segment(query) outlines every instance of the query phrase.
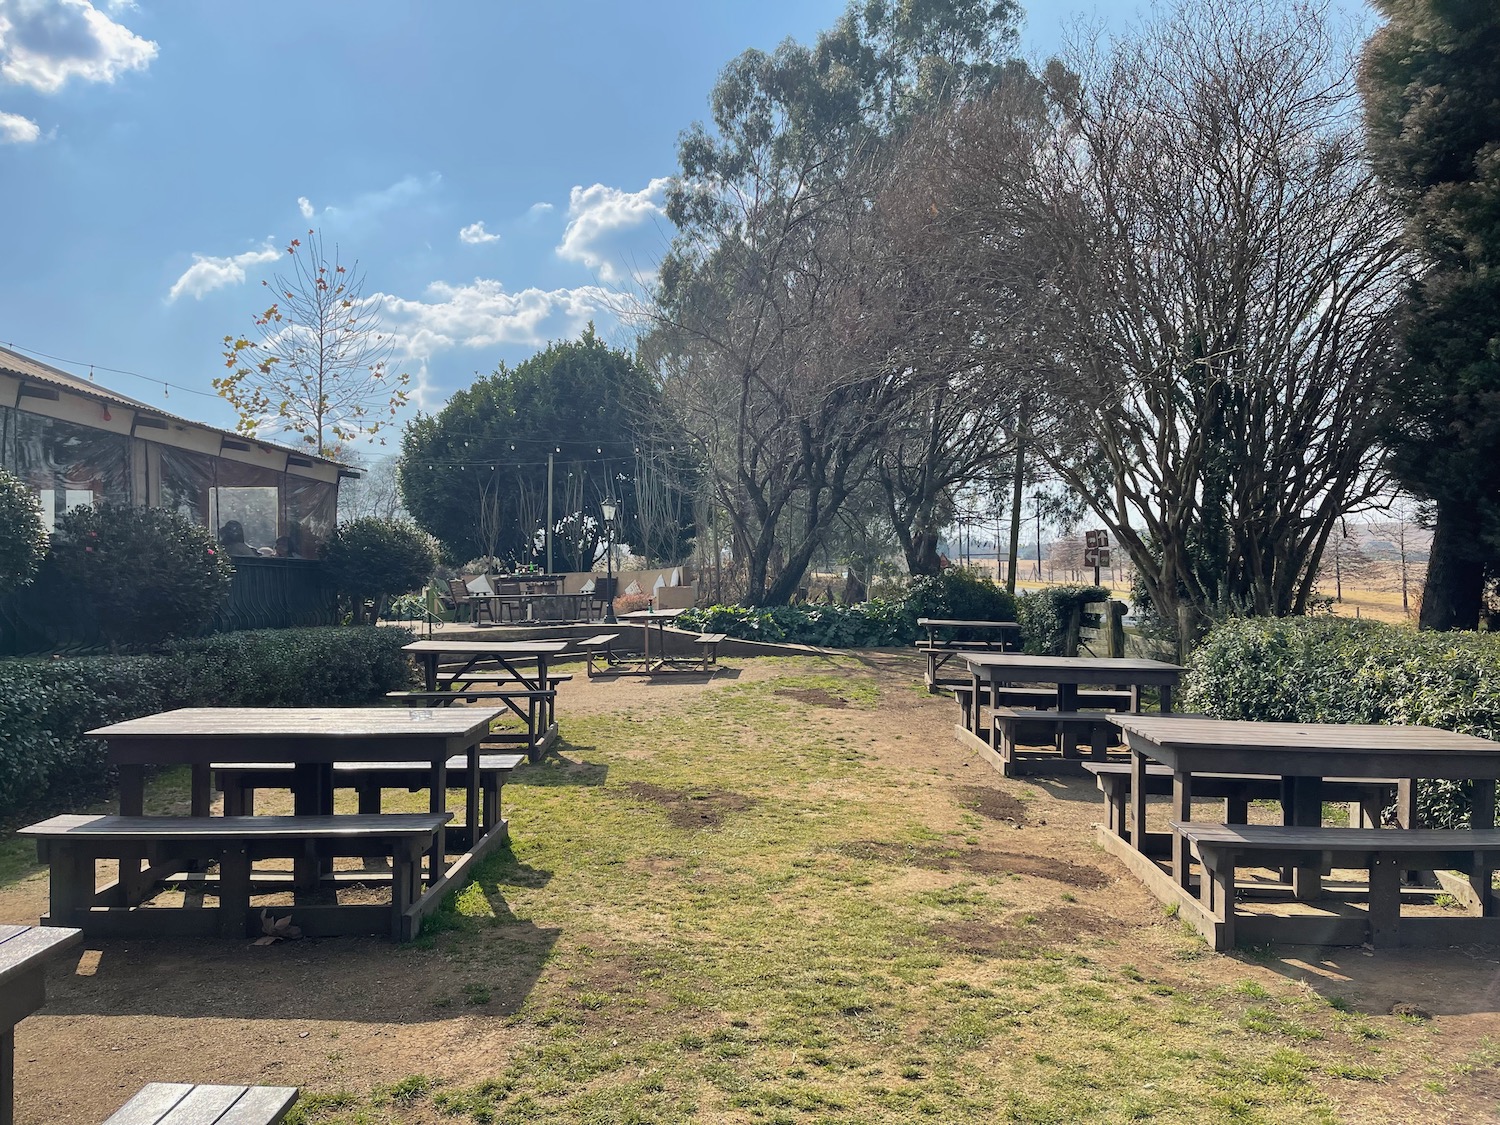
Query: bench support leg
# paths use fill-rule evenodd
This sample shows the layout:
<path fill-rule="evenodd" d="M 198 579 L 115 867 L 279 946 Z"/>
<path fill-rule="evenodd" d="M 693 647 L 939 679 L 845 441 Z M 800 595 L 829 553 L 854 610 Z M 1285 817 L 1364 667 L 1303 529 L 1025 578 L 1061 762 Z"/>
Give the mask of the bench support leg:
<path fill-rule="evenodd" d="M 1370 871 L 1368 912 L 1371 946 L 1378 948 L 1399 945 L 1400 886 L 1402 872 L 1398 860 L 1378 853 L 1372 860 Z"/>
<path fill-rule="evenodd" d="M 1471 804 L 1471 827 L 1478 830 L 1487 830 L 1494 827 L 1496 812 L 1496 782 L 1480 780 L 1476 782 Z M 1492 869 L 1478 861 L 1480 857 L 1476 857 L 1474 869 L 1468 878 L 1482 916 L 1493 916 L 1496 912 L 1496 896 L 1493 888 Z"/>
<path fill-rule="evenodd" d="M 1137 751 L 1131 751 L 1131 762 L 1130 802 L 1131 810 L 1131 841 L 1136 850 L 1144 854 L 1146 837 L 1147 777 L 1146 768 L 1147 764 L 1145 756 Z"/>
<path fill-rule="evenodd" d="M 12 1028 L 0 1032 L 0 1125 L 13 1125 L 14 1081 L 14 1033 Z"/>
<path fill-rule="evenodd" d="M 357 787 L 358 813 L 363 814 L 381 814 L 383 801 L 383 789 L 377 784 L 361 780 Z"/>
<path fill-rule="evenodd" d="M 90 856 L 84 856 L 72 848 L 64 846 L 50 848 L 49 865 L 49 922 L 54 925 L 81 926 L 84 919 L 79 915 L 88 910 L 93 900 L 95 888 L 95 860 Z M 121 879 L 123 885 L 125 874 L 125 866 L 122 862 Z M 136 877 L 139 881 L 139 859 Z"/>
<path fill-rule="evenodd" d="M 251 864 L 248 847 L 241 842 L 225 844 L 220 858 L 219 873 L 219 932 L 222 937 L 238 939 L 246 936 L 246 920 L 250 907 Z"/>
<path fill-rule="evenodd" d="M 1178 771 L 1174 773 L 1171 807 L 1173 821 L 1187 822 L 1191 820 L 1192 779 L 1190 774 Z M 1185 889 L 1190 888 L 1190 852 L 1188 840 L 1181 832 L 1173 831 L 1171 845 L 1171 861 L 1174 879 L 1179 886 Z"/>

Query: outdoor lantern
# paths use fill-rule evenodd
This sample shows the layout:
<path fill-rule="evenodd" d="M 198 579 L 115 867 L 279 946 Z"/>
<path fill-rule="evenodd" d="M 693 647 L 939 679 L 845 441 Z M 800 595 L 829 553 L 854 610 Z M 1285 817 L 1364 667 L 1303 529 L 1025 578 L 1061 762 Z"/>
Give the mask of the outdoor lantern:
<path fill-rule="evenodd" d="M 606 555 L 607 565 L 606 614 L 604 620 L 606 624 L 617 624 L 614 608 L 615 585 L 613 575 L 613 535 L 617 506 L 612 500 L 601 501 L 601 512 L 605 525 L 607 536 L 607 548 Z"/>

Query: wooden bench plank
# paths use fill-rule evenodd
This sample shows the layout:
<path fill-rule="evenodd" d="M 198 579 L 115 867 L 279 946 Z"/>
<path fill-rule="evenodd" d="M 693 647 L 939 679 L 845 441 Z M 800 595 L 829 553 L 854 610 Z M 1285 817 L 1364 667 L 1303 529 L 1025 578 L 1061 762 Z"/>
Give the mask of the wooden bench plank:
<path fill-rule="evenodd" d="M 147 1085 L 109 1118 L 104 1125 L 279 1125 L 298 1099 L 297 1088 L 277 1087 L 152 1083 Z"/>
<path fill-rule="evenodd" d="M 245 840 L 337 840 L 376 835 L 389 838 L 431 836 L 452 819 L 453 813 L 404 813 L 375 815 L 339 814 L 324 816 L 173 817 L 64 814 L 23 828 L 16 835 L 41 840 L 84 838 L 111 841 L 169 840 L 174 841 Z"/>

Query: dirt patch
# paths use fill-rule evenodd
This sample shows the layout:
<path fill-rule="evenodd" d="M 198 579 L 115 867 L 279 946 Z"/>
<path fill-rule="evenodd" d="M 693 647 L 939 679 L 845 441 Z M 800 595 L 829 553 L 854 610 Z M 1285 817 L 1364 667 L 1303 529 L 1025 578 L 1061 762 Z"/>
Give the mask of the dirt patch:
<path fill-rule="evenodd" d="M 1023 956 L 1054 947 L 1074 944 L 1085 938 L 1091 939 L 1124 929 L 1120 920 L 1086 907 L 1070 905 L 1015 915 L 998 923 L 960 921 L 946 922 L 931 927 L 930 932 L 953 946 L 958 951 L 978 957 Z"/>
<path fill-rule="evenodd" d="M 841 709 L 849 707 L 849 702 L 841 697 L 836 696 L 821 688 L 780 688 L 775 691 L 777 695 L 795 699 L 801 702 L 818 706 L 836 709 Z"/>
<path fill-rule="evenodd" d="M 1009 874 L 1033 876 L 1081 888 L 1096 889 L 1107 885 L 1113 880 L 1097 867 L 1069 860 L 1025 855 L 976 848 L 960 849 L 931 845 L 904 845 L 880 841 L 854 841 L 838 850 L 853 858 L 940 871 L 965 871 L 989 875 Z"/>
<path fill-rule="evenodd" d="M 631 797 L 660 806 L 673 826 L 681 828 L 714 828 L 720 826 L 730 813 L 745 811 L 755 804 L 755 799 L 735 792 L 720 789 L 676 790 L 641 782 L 632 782 L 621 789 Z"/>
<path fill-rule="evenodd" d="M 955 790 L 960 807 L 974 811 L 989 819 L 1013 823 L 1018 826 L 1026 825 L 1027 803 L 1000 790 L 983 786 L 966 786 Z"/>

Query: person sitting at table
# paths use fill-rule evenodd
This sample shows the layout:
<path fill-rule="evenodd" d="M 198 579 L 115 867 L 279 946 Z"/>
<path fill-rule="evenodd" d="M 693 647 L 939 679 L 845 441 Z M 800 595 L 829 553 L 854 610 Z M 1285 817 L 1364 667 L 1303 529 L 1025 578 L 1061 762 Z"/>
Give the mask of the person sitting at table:
<path fill-rule="evenodd" d="M 229 520 L 221 528 L 219 534 L 220 543 L 224 547 L 226 554 L 232 557 L 257 557 L 257 551 L 246 542 L 242 523 L 237 520 Z"/>
<path fill-rule="evenodd" d="M 274 555 L 280 558 L 302 558 L 294 549 L 290 536 L 282 535 L 275 540 Z"/>

